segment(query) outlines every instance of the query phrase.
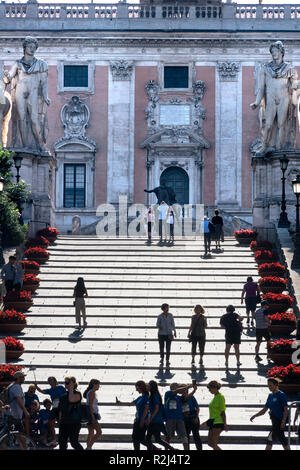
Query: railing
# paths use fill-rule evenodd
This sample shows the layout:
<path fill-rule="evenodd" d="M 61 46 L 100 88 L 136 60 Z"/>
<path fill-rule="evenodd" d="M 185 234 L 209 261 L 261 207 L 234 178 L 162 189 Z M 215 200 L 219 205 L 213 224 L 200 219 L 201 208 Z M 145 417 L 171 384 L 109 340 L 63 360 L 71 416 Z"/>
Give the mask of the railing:
<path fill-rule="evenodd" d="M 89 3 L 85 4 L 55 3 L 42 4 L 34 3 L 14 4 L 0 3 L 0 18 L 23 20 L 27 19 L 50 20 L 54 23 L 57 20 L 85 20 L 96 21 L 117 19 L 134 21 L 134 26 L 139 21 L 143 21 L 144 27 L 151 29 L 161 28 L 161 21 L 185 21 L 179 28 L 189 28 L 189 21 L 193 21 L 193 27 L 205 28 L 209 24 L 211 29 L 215 23 L 215 28 L 220 30 L 220 24 L 223 29 L 253 29 L 253 22 L 258 22 L 254 25 L 258 30 L 265 27 L 269 22 L 270 28 L 274 27 L 274 20 L 277 28 L 285 24 L 286 30 L 289 23 L 294 28 L 298 27 L 296 21 L 300 19 L 300 5 L 295 4 L 275 5 L 265 5 L 261 4 L 253 5 L 245 4 L 225 3 L 221 5 L 173 4 L 149 5 L 137 4 L 129 4 L 123 1 L 115 4 L 99 4 Z M 146 20 L 156 19 L 154 22 L 144 22 Z"/>

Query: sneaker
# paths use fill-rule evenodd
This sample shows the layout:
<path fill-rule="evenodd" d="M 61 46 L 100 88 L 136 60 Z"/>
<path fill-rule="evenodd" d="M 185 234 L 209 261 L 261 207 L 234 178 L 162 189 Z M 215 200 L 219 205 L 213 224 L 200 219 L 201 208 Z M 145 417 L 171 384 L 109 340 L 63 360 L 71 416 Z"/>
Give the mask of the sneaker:
<path fill-rule="evenodd" d="M 258 361 L 262 361 L 262 359 L 258 354 L 255 356 L 255 360 Z"/>
<path fill-rule="evenodd" d="M 249 316 L 247 319 L 247 324 L 251 323 L 250 322 Z"/>
<path fill-rule="evenodd" d="M 254 326 L 254 320 L 251 320 L 251 326 Z"/>
<path fill-rule="evenodd" d="M 237 362 L 237 367 L 241 366 L 243 364 L 241 362 Z"/>
<path fill-rule="evenodd" d="M 195 363 L 195 359 L 192 359 L 191 362 L 193 365 Z"/>
<path fill-rule="evenodd" d="M 228 361 L 225 361 L 225 366 L 227 370 L 228 367 Z"/>

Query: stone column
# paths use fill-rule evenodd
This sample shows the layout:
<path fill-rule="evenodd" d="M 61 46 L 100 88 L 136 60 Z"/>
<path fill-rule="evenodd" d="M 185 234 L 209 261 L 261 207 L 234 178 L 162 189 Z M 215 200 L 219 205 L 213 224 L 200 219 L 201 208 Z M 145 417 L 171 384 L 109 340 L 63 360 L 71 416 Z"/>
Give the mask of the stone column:
<path fill-rule="evenodd" d="M 128 199 L 128 203 L 133 203 L 134 187 L 134 89 L 133 62 L 129 62 L 124 60 L 118 60 L 110 63 L 110 68 L 108 106 L 108 156 L 107 185 L 107 202 L 114 204 L 118 203 L 119 195 L 127 195 Z"/>
<path fill-rule="evenodd" d="M 242 109 L 242 87 L 240 69 L 240 64 L 236 62 L 219 62 L 216 72 L 216 161 L 215 185 L 216 197 L 216 204 L 225 210 L 238 209 L 241 207 L 242 137 L 241 119 Z"/>

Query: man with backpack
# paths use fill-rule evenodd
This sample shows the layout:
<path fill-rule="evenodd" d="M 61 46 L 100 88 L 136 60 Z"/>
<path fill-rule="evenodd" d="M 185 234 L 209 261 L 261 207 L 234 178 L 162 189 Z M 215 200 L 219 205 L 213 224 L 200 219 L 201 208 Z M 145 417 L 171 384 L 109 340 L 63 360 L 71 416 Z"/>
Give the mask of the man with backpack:
<path fill-rule="evenodd" d="M 30 432 L 30 416 L 25 406 L 25 398 L 24 393 L 21 386 L 24 382 L 25 376 L 22 371 L 16 371 L 13 376 L 13 383 L 8 386 L 1 392 L 0 399 L 3 405 L 9 405 L 9 410 L 5 412 L 9 417 L 9 423 L 14 426 L 15 430 L 22 432 L 24 431 L 23 422 L 24 418 L 25 432 L 28 436 Z"/>

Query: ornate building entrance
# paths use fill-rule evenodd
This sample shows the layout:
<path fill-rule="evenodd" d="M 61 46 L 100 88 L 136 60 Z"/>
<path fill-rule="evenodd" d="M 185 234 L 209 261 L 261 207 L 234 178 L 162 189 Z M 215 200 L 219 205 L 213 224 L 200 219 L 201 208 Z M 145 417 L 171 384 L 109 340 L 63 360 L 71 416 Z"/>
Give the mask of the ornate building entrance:
<path fill-rule="evenodd" d="M 160 178 L 160 185 L 162 182 L 162 180 L 165 180 L 167 186 L 172 187 L 175 193 L 177 203 L 181 205 L 189 204 L 189 177 L 185 170 L 181 168 L 173 166 L 175 167 L 170 167 L 163 171 Z"/>

